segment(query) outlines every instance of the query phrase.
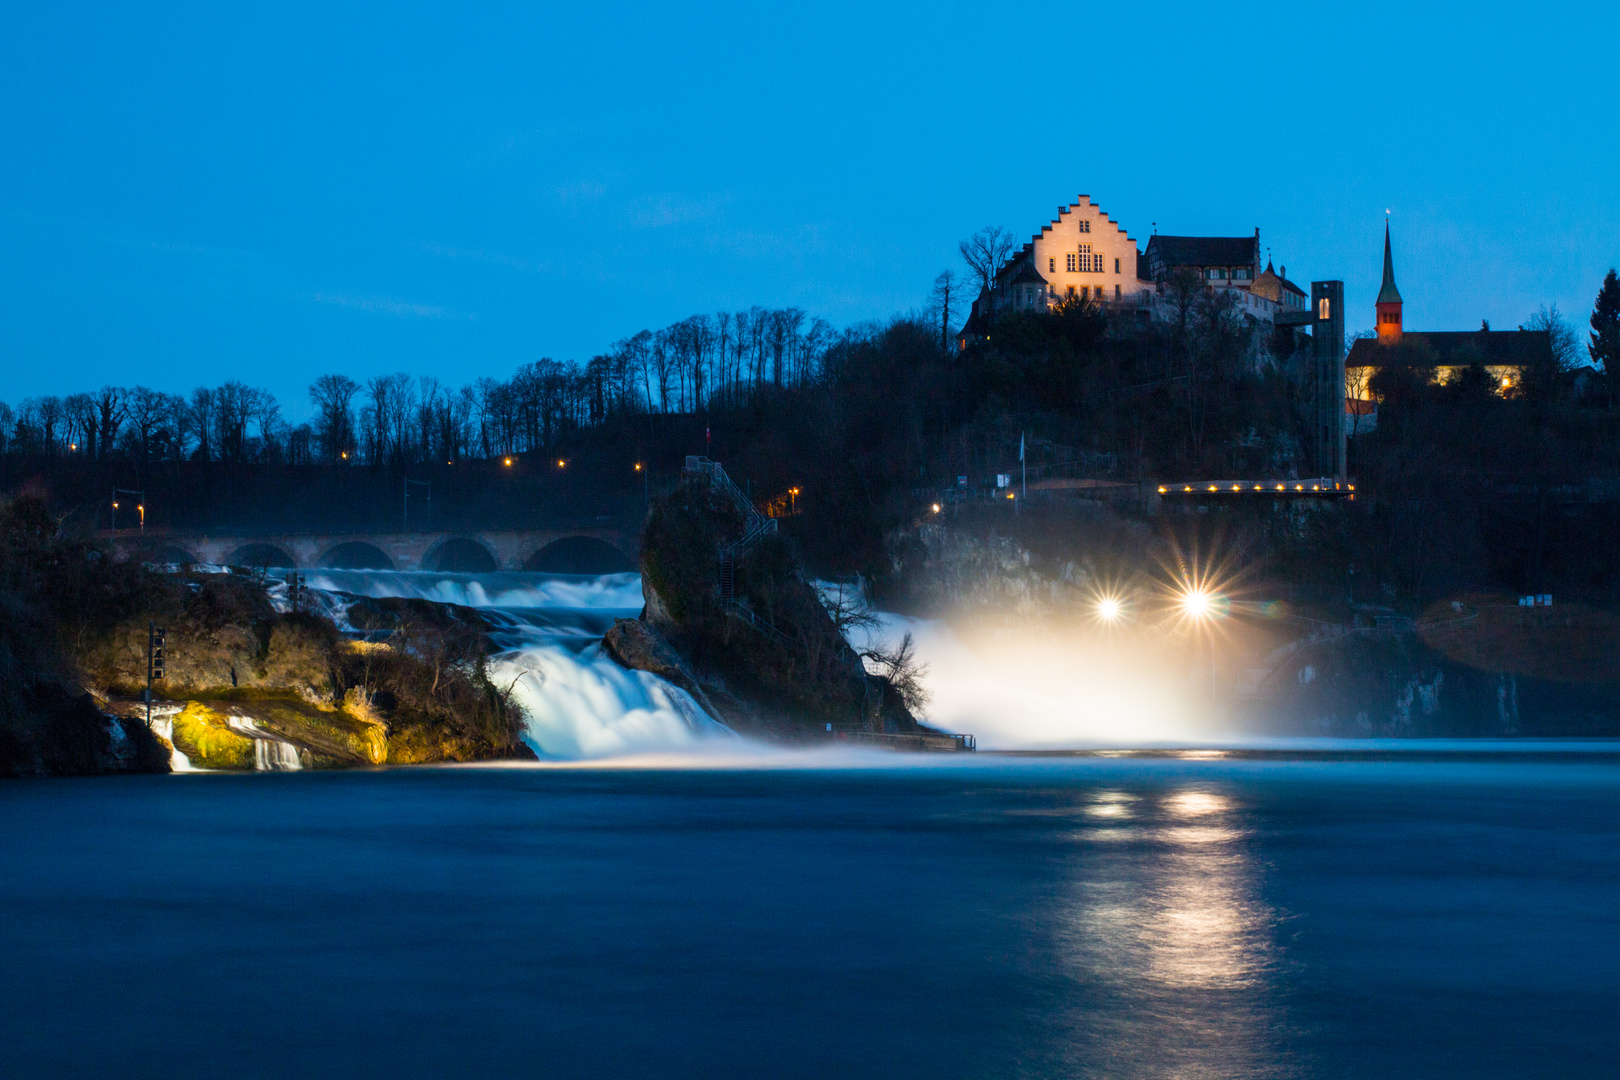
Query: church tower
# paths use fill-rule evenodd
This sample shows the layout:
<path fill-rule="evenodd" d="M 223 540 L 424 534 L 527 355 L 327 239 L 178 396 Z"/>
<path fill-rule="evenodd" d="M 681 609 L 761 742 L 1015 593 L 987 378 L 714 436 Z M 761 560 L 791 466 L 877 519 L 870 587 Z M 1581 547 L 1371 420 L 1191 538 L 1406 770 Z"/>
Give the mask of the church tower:
<path fill-rule="evenodd" d="M 1392 344 L 1400 341 L 1402 334 L 1402 299 L 1395 283 L 1390 238 L 1389 222 L 1386 217 L 1386 230 L 1382 287 L 1376 298 L 1377 326 L 1377 337 L 1380 344 Z"/>

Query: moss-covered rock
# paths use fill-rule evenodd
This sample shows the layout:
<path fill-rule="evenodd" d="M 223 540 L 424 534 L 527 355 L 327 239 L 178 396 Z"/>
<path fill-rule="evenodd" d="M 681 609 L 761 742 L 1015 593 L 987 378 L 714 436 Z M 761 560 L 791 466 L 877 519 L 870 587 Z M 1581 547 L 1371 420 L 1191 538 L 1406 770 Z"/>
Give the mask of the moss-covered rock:
<path fill-rule="evenodd" d="M 226 770 L 254 770 L 256 757 L 253 739 L 231 730 L 224 713 L 198 701 L 191 701 L 173 718 L 172 743 L 195 767 Z"/>

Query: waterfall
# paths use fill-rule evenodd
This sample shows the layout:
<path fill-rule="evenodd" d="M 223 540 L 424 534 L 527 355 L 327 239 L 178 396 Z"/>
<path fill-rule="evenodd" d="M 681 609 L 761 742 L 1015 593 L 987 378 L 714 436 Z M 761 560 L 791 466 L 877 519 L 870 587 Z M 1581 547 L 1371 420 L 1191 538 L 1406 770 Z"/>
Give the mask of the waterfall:
<path fill-rule="evenodd" d="M 478 608 L 496 625 L 492 638 L 500 651 L 488 662 L 489 678 L 511 695 L 526 717 L 526 742 L 545 759 L 577 759 L 696 748 L 707 740 L 738 738 L 730 729 L 705 713 L 688 693 L 649 673 L 625 670 L 602 652 L 599 639 L 618 617 L 635 617 L 643 604 L 639 574 L 625 573 L 595 576 L 522 573 L 474 574 L 382 571 L 310 570 L 305 578 L 316 604 L 344 628 L 353 596 L 413 598 Z"/>
<path fill-rule="evenodd" d="M 302 768 L 297 747 L 277 736 L 265 732 L 256 720 L 248 717 L 232 714 L 226 717 L 227 726 L 233 731 L 254 741 L 255 771 L 296 771 Z"/>
<path fill-rule="evenodd" d="M 293 744 L 275 738 L 259 737 L 254 740 L 256 771 L 296 771 L 302 768 L 297 749 Z"/>

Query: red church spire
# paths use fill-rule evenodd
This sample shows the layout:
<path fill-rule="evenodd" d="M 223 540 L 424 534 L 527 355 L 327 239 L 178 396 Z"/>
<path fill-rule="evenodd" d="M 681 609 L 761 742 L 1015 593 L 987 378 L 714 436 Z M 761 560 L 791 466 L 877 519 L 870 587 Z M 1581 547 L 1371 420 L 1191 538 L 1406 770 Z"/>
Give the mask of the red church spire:
<path fill-rule="evenodd" d="M 1379 343 L 1394 343 L 1400 340 L 1402 333 L 1402 299 L 1395 283 L 1390 236 L 1389 220 L 1386 216 L 1386 229 L 1382 286 L 1375 303 L 1377 315 L 1377 332 Z"/>

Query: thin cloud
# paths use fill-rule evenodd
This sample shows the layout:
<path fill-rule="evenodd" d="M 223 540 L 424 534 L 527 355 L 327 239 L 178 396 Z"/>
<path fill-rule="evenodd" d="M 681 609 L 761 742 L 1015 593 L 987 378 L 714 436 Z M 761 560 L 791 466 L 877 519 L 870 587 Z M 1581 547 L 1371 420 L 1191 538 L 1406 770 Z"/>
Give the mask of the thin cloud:
<path fill-rule="evenodd" d="M 644 197 L 631 204 L 629 224 L 638 228 L 662 228 L 705 219 L 714 215 L 731 200 L 729 195 L 718 195 L 699 200 L 692 200 L 675 194 L 663 194 Z"/>
<path fill-rule="evenodd" d="M 318 303 L 338 305 L 364 311 L 404 317 L 427 318 L 456 318 L 455 314 L 441 307 L 382 297 L 367 297 L 344 294 L 315 293 L 313 299 Z"/>
<path fill-rule="evenodd" d="M 506 266 L 527 273 L 536 273 L 544 269 L 544 265 L 529 257 L 515 256 L 501 252 L 484 249 L 462 249 L 429 242 L 421 242 L 408 245 L 412 249 L 447 258 L 472 260 Z"/>

